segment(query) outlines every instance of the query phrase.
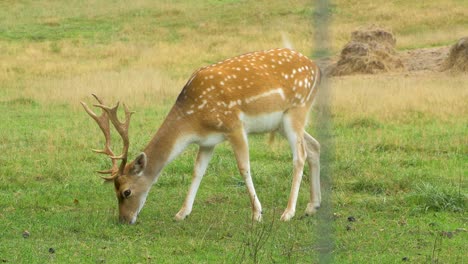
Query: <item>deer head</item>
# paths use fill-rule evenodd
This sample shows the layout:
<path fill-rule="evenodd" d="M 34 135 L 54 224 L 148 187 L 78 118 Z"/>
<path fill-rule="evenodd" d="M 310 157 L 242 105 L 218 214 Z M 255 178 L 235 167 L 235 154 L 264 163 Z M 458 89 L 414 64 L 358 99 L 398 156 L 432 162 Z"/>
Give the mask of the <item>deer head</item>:
<path fill-rule="evenodd" d="M 124 103 L 125 121 L 121 122 L 117 117 L 118 103 L 112 108 L 104 105 L 102 100 L 93 94 L 98 103 L 93 105 L 102 109 L 102 114 L 98 116 L 83 102 L 81 102 L 85 110 L 96 122 L 102 131 L 105 137 L 105 145 L 103 150 L 93 150 L 94 152 L 104 154 L 110 157 L 112 162 L 112 166 L 109 170 L 97 171 L 98 173 L 111 175 L 102 178 L 108 182 L 114 182 L 115 190 L 119 207 L 119 222 L 132 224 L 135 223 L 137 216 L 144 204 L 151 184 L 147 184 L 146 177 L 142 177 L 147 163 L 146 153 L 142 153 L 131 163 L 127 164 L 127 157 L 129 146 L 128 132 L 130 123 L 130 119 L 133 112 L 129 111 Z M 111 148 L 111 135 L 109 122 L 110 120 L 123 141 L 123 149 L 121 155 L 115 155 Z M 116 164 L 119 159 L 121 161 L 120 165 Z"/>

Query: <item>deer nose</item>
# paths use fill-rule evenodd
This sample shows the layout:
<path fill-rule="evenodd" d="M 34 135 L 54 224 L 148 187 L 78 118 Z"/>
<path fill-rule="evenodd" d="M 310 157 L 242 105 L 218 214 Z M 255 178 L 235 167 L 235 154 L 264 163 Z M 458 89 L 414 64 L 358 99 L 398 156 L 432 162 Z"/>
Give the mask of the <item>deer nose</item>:
<path fill-rule="evenodd" d="M 135 223 L 136 221 L 136 216 L 130 217 L 120 216 L 119 218 L 119 222 L 122 224 L 129 224 L 131 225 Z"/>

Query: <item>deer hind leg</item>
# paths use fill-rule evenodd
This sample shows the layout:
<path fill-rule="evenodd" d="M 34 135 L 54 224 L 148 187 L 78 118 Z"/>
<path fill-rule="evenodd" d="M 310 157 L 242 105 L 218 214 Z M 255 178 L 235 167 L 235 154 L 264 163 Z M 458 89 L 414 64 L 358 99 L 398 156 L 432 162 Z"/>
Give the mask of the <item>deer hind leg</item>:
<path fill-rule="evenodd" d="M 262 217 L 262 208 L 259 200 L 256 193 L 251 175 L 250 168 L 249 152 L 247 136 L 243 129 L 239 129 L 229 135 L 228 138 L 229 141 L 232 146 L 237 162 L 238 168 L 240 173 L 244 179 L 249 195 L 252 207 L 252 219 L 256 221 L 261 221 Z"/>
<path fill-rule="evenodd" d="M 304 133 L 304 122 L 305 118 L 301 114 L 300 112 L 295 113 L 291 111 L 284 117 L 283 124 L 283 130 L 282 132 L 287 139 L 290 145 L 292 151 L 293 157 L 293 176 L 291 190 L 289 199 L 287 207 L 281 217 L 281 221 L 289 221 L 295 214 L 297 199 L 300 185 L 302 178 L 304 165 L 307 154 L 306 151 L 306 144 L 305 146 L 303 131 Z M 301 111 L 298 108 L 297 111 Z"/>
<path fill-rule="evenodd" d="M 211 159 L 213 152 L 214 147 L 204 147 L 200 146 L 194 168 L 192 180 L 190 187 L 182 207 L 179 211 L 175 216 L 175 220 L 179 221 L 183 220 L 191 213 L 196 194 L 198 190 L 199 186 L 207 168 L 208 164 Z"/>
<path fill-rule="evenodd" d="M 304 132 L 304 138 L 306 143 L 307 161 L 309 166 L 310 188 L 310 200 L 305 211 L 305 215 L 311 215 L 315 214 L 317 210 L 320 206 L 321 200 L 320 175 L 320 145 L 318 141 L 305 131 Z"/>

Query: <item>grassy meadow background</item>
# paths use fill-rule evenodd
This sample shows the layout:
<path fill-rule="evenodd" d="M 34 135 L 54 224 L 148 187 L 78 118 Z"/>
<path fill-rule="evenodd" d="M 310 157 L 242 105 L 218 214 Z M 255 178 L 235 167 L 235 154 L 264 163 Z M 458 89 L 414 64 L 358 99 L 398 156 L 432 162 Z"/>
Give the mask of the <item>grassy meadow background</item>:
<path fill-rule="evenodd" d="M 330 79 L 335 163 L 322 166 L 332 172 L 332 200 L 334 220 L 325 228 L 316 217 L 302 217 L 308 198 L 308 177 L 303 177 L 296 217 L 288 224 L 278 221 L 288 199 L 291 179 L 291 154 L 285 141 L 279 138 L 270 146 L 264 136 L 250 137 L 253 180 L 264 209 L 264 222 L 252 225 L 249 200 L 230 148 L 226 143 L 218 146 L 200 188 L 191 216 L 184 222 L 174 222 L 173 217 L 181 206 L 190 182 L 196 148 L 191 147 L 168 167 L 152 190 L 136 225 L 129 226 L 117 224 L 117 205 L 112 186 L 104 183 L 93 171 L 109 167 L 108 160 L 89 151 L 104 145 L 101 132 L 81 108 L 79 101 L 91 102 L 90 93 L 96 93 L 110 102 L 125 101 L 135 112 L 130 131 L 131 147 L 129 155 L 135 156 L 147 143 L 161 123 L 183 85 L 194 70 L 222 59 L 254 50 L 282 47 L 281 32 L 286 32 L 296 49 L 310 56 L 314 50 L 312 17 L 315 11 L 313 1 L 247 1 L 225 0 L 189 1 L 112 0 L 92 1 L 0 1 L 0 262 L 13 263 L 316 263 L 322 249 L 319 235 L 331 227 L 334 247 L 332 254 L 334 263 L 468 263 L 467 203 L 468 125 L 468 75 L 433 72 L 349 76 Z M 460 0 L 436 1 L 336 1 L 331 6 L 330 44 L 332 55 L 337 55 L 354 29 L 374 24 L 393 30 L 399 50 L 449 45 L 468 34 L 468 3 Z M 316 135 L 317 125 L 310 121 L 309 132 Z M 317 108 L 310 117 L 314 120 Z"/>

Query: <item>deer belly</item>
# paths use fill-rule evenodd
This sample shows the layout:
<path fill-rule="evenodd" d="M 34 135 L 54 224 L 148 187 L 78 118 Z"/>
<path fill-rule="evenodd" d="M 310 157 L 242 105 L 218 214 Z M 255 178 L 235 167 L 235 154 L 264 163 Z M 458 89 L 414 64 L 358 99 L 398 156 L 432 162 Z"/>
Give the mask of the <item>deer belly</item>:
<path fill-rule="evenodd" d="M 282 121 L 284 112 L 281 111 L 277 112 L 269 113 L 257 115 L 248 115 L 241 112 L 240 118 L 243 122 L 244 128 L 248 133 L 261 133 L 268 132 L 276 130 L 280 127 L 281 121 Z"/>

